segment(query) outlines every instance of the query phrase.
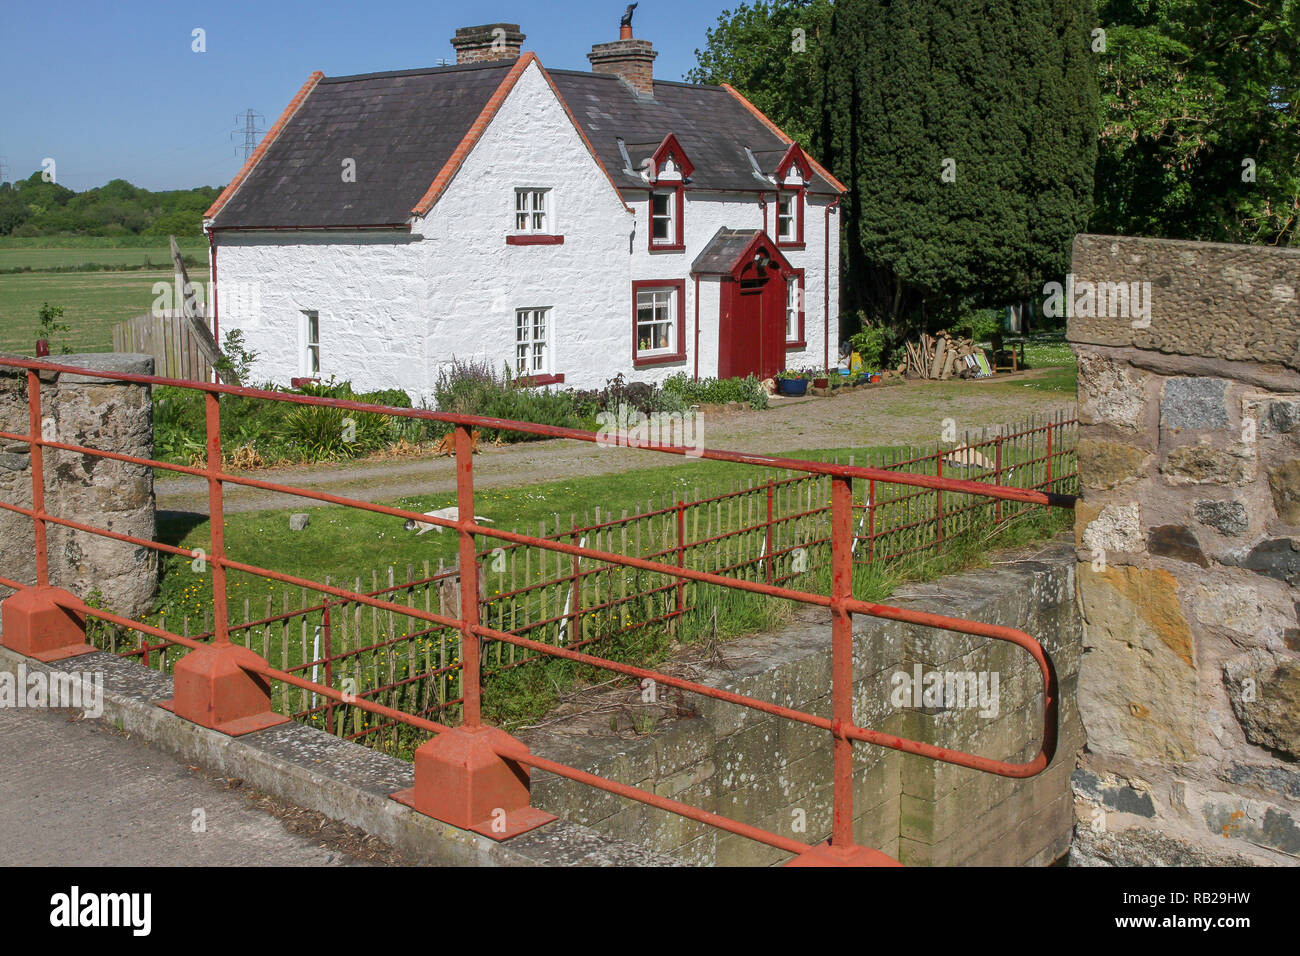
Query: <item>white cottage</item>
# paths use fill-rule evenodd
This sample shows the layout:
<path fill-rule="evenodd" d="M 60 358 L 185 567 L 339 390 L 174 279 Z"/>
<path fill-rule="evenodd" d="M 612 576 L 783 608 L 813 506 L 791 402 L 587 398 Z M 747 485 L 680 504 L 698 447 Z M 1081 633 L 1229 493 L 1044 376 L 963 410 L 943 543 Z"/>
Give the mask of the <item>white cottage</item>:
<path fill-rule="evenodd" d="M 620 372 L 632 381 L 656 381 L 681 371 L 693 377 L 771 376 L 783 368 L 834 365 L 838 340 L 838 202 L 845 188 L 734 89 L 654 80 L 654 48 L 624 25 L 621 40 L 592 47 L 592 72 L 547 70 L 533 53 L 520 53 L 524 37 L 513 24 L 458 29 L 456 66 L 333 78 L 313 74 L 205 217 L 211 252 L 213 334 L 239 328 L 257 359 L 255 377 L 278 382 L 335 377 L 363 390 L 400 387 L 418 401 L 430 400 L 440 365 L 457 356 L 507 364 L 530 384 L 597 388 Z"/>

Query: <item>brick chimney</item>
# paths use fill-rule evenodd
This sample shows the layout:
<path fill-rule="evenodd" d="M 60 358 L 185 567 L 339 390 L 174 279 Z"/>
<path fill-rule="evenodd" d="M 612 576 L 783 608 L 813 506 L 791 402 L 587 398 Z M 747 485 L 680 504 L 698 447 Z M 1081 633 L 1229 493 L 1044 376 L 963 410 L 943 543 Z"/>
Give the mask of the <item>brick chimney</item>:
<path fill-rule="evenodd" d="M 650 41 L 634 39 L 631 25 L 626 23 L 621 26 L 619 41 L 594 45 L 588 56 L 595 74 L 616 74 L 640 96 L 653 97 L 653 61 L 658 55 Z"/>
<path fill-rule="evenodd" d="M 457 64 L 462 64 L 517 59 L 521 53 L 522 43 L 527 37 L 521 33 L 519 24 L 498 23 L 457 29 L 451 42 L 457 53 Z"/>

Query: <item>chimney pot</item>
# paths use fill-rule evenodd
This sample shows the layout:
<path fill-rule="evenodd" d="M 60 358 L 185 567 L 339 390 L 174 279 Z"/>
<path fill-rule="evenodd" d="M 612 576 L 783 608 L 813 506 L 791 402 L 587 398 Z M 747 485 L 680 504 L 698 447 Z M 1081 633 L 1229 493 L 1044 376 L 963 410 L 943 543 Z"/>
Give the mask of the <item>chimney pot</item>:
<path fill-rule="evenodd" d="M 457 52 L 457 65 L 462 64 L 503 60 L 516 60 L 520 55 L 525 37 L 518 24 L 498 23 L 457 29 L 451 43 Z"/>

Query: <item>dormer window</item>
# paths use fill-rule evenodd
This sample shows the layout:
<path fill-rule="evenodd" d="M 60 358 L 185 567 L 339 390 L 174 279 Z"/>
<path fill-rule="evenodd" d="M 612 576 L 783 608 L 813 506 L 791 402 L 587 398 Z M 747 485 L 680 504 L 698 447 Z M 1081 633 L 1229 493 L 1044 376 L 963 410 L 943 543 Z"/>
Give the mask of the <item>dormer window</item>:
<path fill-rule="evenodd" d="M 684 231 L 683 224 L 685 187 L 695 169 L 675 135 L 668 134 L 648 160 L 643 175 L 652 186 L 649 198 L 649 250 L 654 251 L 684 251 Z"/>
<path fill-rule="evenodd" d="M 792 192 L 778 193 L 777 214 L 777 239 L 784 243 L 793 243 L 798 241 L 799 231 L 798 227 L 799 211 L 799 194 Z"/>
<path fill-rule="evenodd" d="M 798 144 L 792 143 L 778 165 L 774 176 L 777 188 L 776 239 L 779 247 L 802 248 L 804 244 L 804 218 L 806 186 L 811 176 L 811 166 Z"/>
<path fill-rule="evenodd" d="M 682 235 L 683 189 L 679 187 L 667 189 L 657 189 L 652 192 L 650 198 L 650 249 L 655 250 L 679 250 L 684 247 Z"/>

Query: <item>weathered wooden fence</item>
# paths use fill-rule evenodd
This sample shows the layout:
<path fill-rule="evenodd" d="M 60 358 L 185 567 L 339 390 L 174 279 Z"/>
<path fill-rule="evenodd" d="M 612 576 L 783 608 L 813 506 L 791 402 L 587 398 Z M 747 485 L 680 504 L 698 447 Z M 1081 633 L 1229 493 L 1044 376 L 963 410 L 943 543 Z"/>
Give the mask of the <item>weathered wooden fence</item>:
<path fill-rule="evenodd" d="M 180 311 L 140 315 L 112 326 L 113 351 L 148 354 L 155 359 L 155 376 L 201 382 L 212 381 L 212 366 L 205 356 L 202 345 L 189 320 Z"/>

